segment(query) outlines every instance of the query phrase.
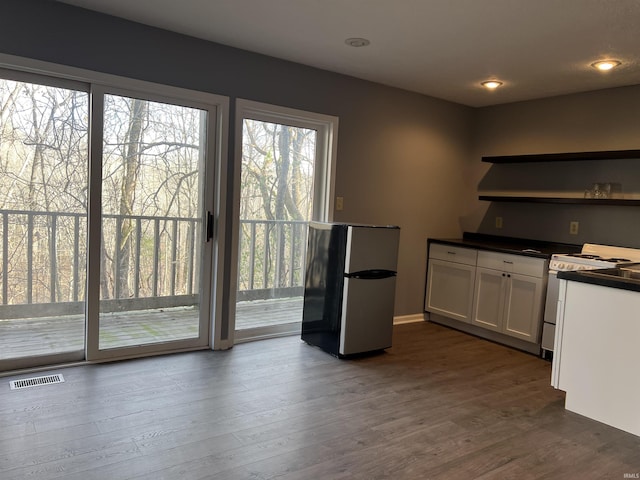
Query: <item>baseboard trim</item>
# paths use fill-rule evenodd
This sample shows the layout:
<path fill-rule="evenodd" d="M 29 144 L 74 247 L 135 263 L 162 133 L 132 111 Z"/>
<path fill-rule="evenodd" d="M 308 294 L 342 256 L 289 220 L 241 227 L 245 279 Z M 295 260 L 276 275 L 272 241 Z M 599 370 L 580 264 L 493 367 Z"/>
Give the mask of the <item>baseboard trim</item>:
<path fill-rule="evenodd" d="M 424 314 L 420 313 L 421 314 L 416 314 L 400 316 L 395 316 L 393 320 L 393 324 L 396 325 L 421 322 L 425 320 Z"/>

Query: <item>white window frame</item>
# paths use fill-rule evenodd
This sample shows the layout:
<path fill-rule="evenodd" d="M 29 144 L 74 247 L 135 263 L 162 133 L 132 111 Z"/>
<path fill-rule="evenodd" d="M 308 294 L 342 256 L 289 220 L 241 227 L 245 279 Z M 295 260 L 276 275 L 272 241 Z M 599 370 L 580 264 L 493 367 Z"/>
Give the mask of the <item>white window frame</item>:
<path fill-rule="evenodd" d="M 44 76 L 48 84 L 85 90 L 89 88 L 91 93 L 140 93 L 143 97 L 208 110 L 213 117 L 208 121 L 215 127 L 210 129 L 207 136 L 208 160 L 207 168 L 214 170 L 209 178 L 214 182 L 205 188 L 204 199 L 205 210 L 212 211 L 214 218 L 214 228 L 213 247 L 209 258 L 203 259 L 211 265 L 212 279 L 210 292 L 203 292 L 203 300 L 208 303 L 200 305 L 209 311 L 209 335 L 207 347 L 216 348 L 221 342 L 220 338 L 225 270 L 224 258 L 229 254 L 225 243 L 228 205 L 227 182 L 229 111 L 229 97 L 139 80 L 68 66 L 0 53 L 0 68 L 12 72 L 7 76 L 17 80 L 42 82 Z M 137 351 L 120 357 L 113 355 L 102 355 L 97 349 L 97 339 L 86 337 L 86 359 L 97 361 L 151 355 L 159 352 L 168 353 L 161 345 L 142 347 Z M 90 142 L 90 176 L 97 175 L 97 152 L 101 152 L 101 135 L 96 135 L 96 129 L 102 129 L 101 125 L 93 124 Z M 88 252 L 87 282 L 91 276 L 99 275 L 94 266 L 99 266 L 99 248 Z M 93 210 L 88 217 L 94 221 L 88 226 L 89 235 L 99 236 L 99 218 Z M 86 305 L 97 304 L 98 289 L 87 289 Z M 90 192 L 90 210 L 100 203 L 100 192 Z M 87 311 L 87 322 L 95 321 L 98 311 Z M 204 346 L 198 346 L 170 351 L 192 350 Z M 90 105 L 90 109 L 95 109 L 99 105 Z M 14 368 L 23 368 L 20 364 Z"/>
<path fill-rule="evenodd" d="M 312 220 L 319 221 L 333 221 L 335 177 L 337 150 L 338 117 L 243 99 L 236 99 L 235 110 L 235 118 L 233 200 L 232 221 L 228 223 L 231 229 L 231 258 L 228 312 L 228 328 L 226 340 L 222 340 L 223 348 L 229 348 L 234 344 L 238 273 L 239 225 L 241 186 L 242 146 L 243 122 L 245 118 L 279 124 L 289 124 L 296 127 L 312 129 L 317 131 L 316 158 L 320 163 L 315 165 L 314 176 L 314 196 Z"/>
<path fill-rule="evenodd" d="M 217 106 L 182 96 L 172 97 L 155 92 L 149 93 L 140 89 L 126 89 L 114 86 L 104 86 L 93 83 L 91 91 L 91 115 L 90 176 L 89 185 L 101 185 L 102 177 L 102 156 L 104 95 L 115 95 L 133 98 L 140 98 L 147 101 L 178 105 L 201 110 L 207 112 L 207 136 L 204 142 L 207 159 L 215 156 L 215 151 L 208 152 L 208 146 L 217 144 L 216 134 L 217 120 Z M 87 314 L 86 355 L 88 360 L 110 360 L 123 357 L 128 358 L 164 353 L 168 348 L 162 343 L 147 343 L 140 345 L 106 349 L 99 349 L 99 290 L 87 289 Z M 201 317 L 199 328 L 201 335 L 193 339 L 171 341 L 171 351 L 178 351 L 210 347 L 213 329 L 211 311 L 213 306 L 211 288 L 202 290 L 199 307 L 208 318 Z M 101 206 L 101 189 L 90 189 L 89 214 L 90 222 L 88 226 L 89 245 L 99 243 L 99 239 L 93 242 L 92 238 L 100 239 L 102 225 Z M 88 282 L 98 286 L 100 279 L 100 258 L 98 249 L 89 253 L 87 273 Z M 203 274 L 212 276 L 203 280 L 213 282 L 213 269 L 212 258 L 216 243 L 215 234 L 210 248 L 204 248 L 201 261 L 210 268 L 203 268 Z M 207 220 L 205 212 L 214 212 L 213 189 L 205 187 L 203 191 L 202 225 L 205 229 Z M 214 185 L 216 180 L 215 171 L 211 171 L 213 165 L 209 164 L 202 173 L 204 185 Z"/>

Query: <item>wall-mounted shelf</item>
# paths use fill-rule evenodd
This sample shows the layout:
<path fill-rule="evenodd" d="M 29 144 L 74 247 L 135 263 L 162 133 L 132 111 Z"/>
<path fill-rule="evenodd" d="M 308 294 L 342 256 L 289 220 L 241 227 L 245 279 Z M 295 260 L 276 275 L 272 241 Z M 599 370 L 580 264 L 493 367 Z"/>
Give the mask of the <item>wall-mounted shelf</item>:
<path fill-rule="evenodd" d="M 580 152 L 517 155 L 495 156 L 483 156 L 481 161 L 491 163 L 527 163 L 538 162 L 561 161 L 609 160 L 626 159 L 640 159 L 640 150 L 616 150 L 612 151 Z"/>
<path fill-rule="evenodd" d="M 480 195 L 478 199 L 487 201 L 510 202 L 542 203 L 563 204 L 588 205 L 603 205 L 626 206 L 640 206 L 640 199 L 596 199 L 574 198 L 535 197 L 502 196 L 484 195 Z"/>

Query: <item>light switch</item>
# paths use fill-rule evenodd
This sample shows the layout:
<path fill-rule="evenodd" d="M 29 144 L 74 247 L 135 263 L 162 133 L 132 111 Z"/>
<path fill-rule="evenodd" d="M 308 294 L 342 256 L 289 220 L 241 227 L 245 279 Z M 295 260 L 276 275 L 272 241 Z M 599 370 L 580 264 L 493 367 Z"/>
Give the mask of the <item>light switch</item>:
<path fill-rule="evenodd" d="M 343 200 L 344 200 L 342 196 L 337 196 L 336 198 L 335 207 L 336 211 L 342 211 L 343 209 Z"/>

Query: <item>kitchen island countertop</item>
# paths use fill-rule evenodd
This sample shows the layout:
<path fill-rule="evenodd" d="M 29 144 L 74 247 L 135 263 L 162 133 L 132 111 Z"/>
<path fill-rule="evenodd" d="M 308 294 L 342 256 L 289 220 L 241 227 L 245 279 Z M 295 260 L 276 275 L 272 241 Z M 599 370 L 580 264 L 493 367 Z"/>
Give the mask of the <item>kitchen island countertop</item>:
<path fill-rule="evenodd" d="M 640 292 L 640 279 L 636 278 L 625 278 L 618 275 L 620 268 L 610 268 L 610 269 L 571 271 L 558 272 L 558 278 L 568 280 L 595 285 L 625 290 Z"/>

